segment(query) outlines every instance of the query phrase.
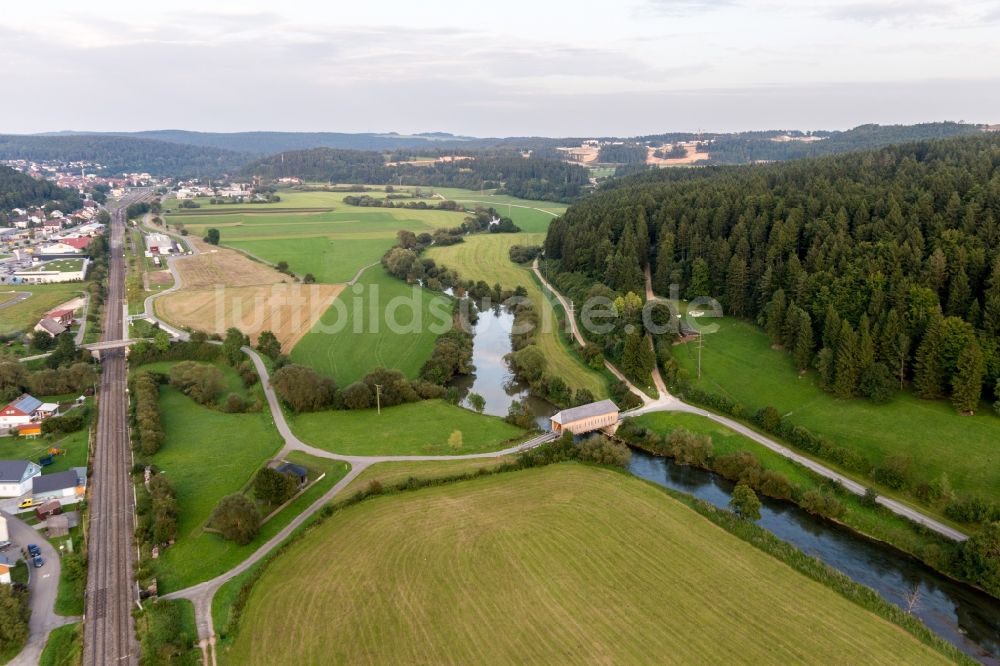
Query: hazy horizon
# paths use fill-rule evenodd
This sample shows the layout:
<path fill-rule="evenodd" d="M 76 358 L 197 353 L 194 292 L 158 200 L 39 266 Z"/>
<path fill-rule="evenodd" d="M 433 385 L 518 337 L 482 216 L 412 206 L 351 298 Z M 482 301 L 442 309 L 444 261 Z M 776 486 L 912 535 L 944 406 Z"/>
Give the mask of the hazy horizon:
<path fill-rule="evenodd" d="M 210 132 L 269 131 L 413 133 L 438 131 L 471 136 L 631 136 L 676 131 L 721 132 L 764 129 L 837 130 L 868 123 L 901 124 L 947 120 L 999 123 L 1000 79 L 994 68 L 1000 60 L 1000 1 L 988 0 L 955 5 L 934 0 L 796 4 L 782 0 L 631 0 L 618 6 L 512 0 L 500 8 L 441 0 L 420 4 L 385 2 L 343 6 L 291 0 L 278 6 L 258 1 L 205 5 L 190 0 L 137 6 L 120 0 L 103 0 L 82 8 L 20 3 L 5 8 L 0 44 L 10 102 L 0 110 L 0 133 L 30 133 L 68 131 L 121 132 L 171 128 Z"/>

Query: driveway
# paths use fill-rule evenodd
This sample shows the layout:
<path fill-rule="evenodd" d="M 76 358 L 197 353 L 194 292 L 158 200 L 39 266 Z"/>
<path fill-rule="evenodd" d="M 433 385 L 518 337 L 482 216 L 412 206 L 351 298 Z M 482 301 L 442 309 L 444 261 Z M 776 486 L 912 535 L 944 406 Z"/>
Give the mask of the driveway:
<path fill-rule="evenodd" d="M 38 532 L 31 526 L 5 511 L 3 515 L 7 520 L 10 539 L 15 545 L 10 547 L 7 552 L 12 559 L 16 555 L 23 556 L 29 543 L 37 545 L 41 550 L 44 566 L 38 570 L 29 564 L 30 578 L 29 582 L 31 613 L 28 641 L 23 650 L 14 659 L 9 662 L 9 666 L 33 666 L 37 664 L 50 632 L 57 627 L 77 621 L 80 618 L 55 615 L 54 609 L 61 569 L 59 558 L 55 548 Z"/>

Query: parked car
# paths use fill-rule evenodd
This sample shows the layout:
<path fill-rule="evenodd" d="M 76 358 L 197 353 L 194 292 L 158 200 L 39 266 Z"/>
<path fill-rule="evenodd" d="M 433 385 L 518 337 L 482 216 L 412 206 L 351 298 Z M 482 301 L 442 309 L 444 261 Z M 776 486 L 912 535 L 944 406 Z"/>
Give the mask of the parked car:
<path fill-rule="evenodd" d="M 34 544 L 28 544 L 27 548 L 28 552 L 31 556 L 40 556 L 41 552 L 38 546 Z"/>
<path fill-rule="evenodd" d="M 31 508 L 34 504 L 34 499 L 29 497 L 23 500 L 19 503 L 18 507 L 22 509 L 25 508 Z"/>
<path fill-rule="evenodd" d="M 36 568 L 41 568 L 44 564 L 43 558 L 39 555 L 35 555 L 32 559 L 33 566 Z"/>

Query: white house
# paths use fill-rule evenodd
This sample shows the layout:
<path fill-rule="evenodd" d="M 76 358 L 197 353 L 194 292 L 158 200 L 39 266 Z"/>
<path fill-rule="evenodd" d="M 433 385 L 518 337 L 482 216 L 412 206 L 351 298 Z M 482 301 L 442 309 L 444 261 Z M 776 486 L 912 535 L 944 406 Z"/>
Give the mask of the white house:
<path fill-rule="evenodd" d="M 4 542 L 9 541 L 9 535 L 6 517 L 0 514 L 0 542 Z"/>
<path fill-rule="evenodd" d="M 0 460 L 0 497 L 19 497 L 32 490 L 33 479 L 41 474 L 41 467 L 35 463 L 25 460 Z M 6 523 L 4 522 L 2 531 L 6 533 Z M 0 541 L 7 540 L 1 533 Z"/>

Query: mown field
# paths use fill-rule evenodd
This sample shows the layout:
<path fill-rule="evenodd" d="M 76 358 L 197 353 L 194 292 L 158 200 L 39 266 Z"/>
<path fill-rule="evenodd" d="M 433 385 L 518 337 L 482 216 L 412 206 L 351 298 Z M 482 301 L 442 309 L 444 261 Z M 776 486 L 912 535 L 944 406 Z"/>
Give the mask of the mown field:
<path fill-rule="evenodd" d="M 342 291 L 334 303 L 292 349 L 291 360 L 309 366 L 334 379 L 342 388 L 379 366 L 400 370 L 409 377 L 414 378 L 425 361 L 430 357 L 437 337 L 450 329 L 452 301 L 449 297 L 410 285 L 386 273 L 380 265 L 366 270 L 357 284 Z"/>
<path fill-rule="evenodd" d="M 82 295 L 85 285 L 81 283 L 58 283 L 41 285 L 3 285 L 0 289 L 0 302 L 6 302 L 13 296 L 13 292 L 31 292 L 31 296 L 24 300 L 0 309 L 0 334 L 5 334 L 29 330 L 34 327 L 45 313 L 70 300 Z"/>
<path fill-rule="evenodd" d="M 978 495 L 1000 503 L 1000 419 L 985 405 L 973 416 L 960 416 L 947 402 L 918 400 L 908 392 L 898 392 L 890 404 L 876 405 L 863 399 L 843 400 L 821 390 L 816 372 L 799 375 L 789 354 L 771 349 L 769 341 L 763 331 L 746 322 L 726 318 L 718 320 L 720 331 L 704 336 L 701 380 L 697 380 L 697 347 L 691 344 L 674 347 L 674 355 L 680 365 L 689 372 L 693 383 L 704 390 L 732 397 L 752 410 L 770 404 L 794 422 L 843 446 L 862 451 L 874 466 L 890 455 L 910 456 L 913 478 L 930 483 L 945 474 L 957 493 Z"/>
<path fill-rule="evenodd" d="M 456 270 L 463 279 L 483 280 L 492 285 L 498 281 L 505 288 L 524 287 L 536 309 L 541 315 L 542 329 L 536 334 L 536 343 L 545 355 L 550 373 L 560 377 L 572 388 L 586 388 L 597 398 L 608 397 L 606 381 L 602 374 L 587 367 L 568 347 L 559 334 L 556 312 L 552 304 L 532 277 L 530 269 L 511 262 L 508 253 L 511 245 L 530 245 L 543 243 L 544 235 L 540 233 L 519 233 L 515 234 L 488 234 L 469 237 L 464 243 L 439 248 L 435 247 L 428 250 L 426 255 L 440 264 Z M 515 210 L 515 222 L 519 213 Z"/>
<path fill-rule="evenodd" d="M 381 415 L 374 409 L 345 411 L 334 410 L 299 414 L 289 418 L 290 427 L 299 438 L 312 445 L 333 452 L 348 455 L 456 455 L 498 450 L 525 436 L 525 432 L 497 417 L 482 415 L 440 400 L 427 400 L 382 409 Z"/>
<path fill-rule="evenodd" d="M 219 658 L 229 664 L 371 663 L 870 663 L 944 663 L 945 659 L 899 629 L 726 532 L 650 485 L 616 472 L 570 463 L 378 498 L 339 511 L 298 542 L 267 568 L 249 596 L 237 638 Z"/>

